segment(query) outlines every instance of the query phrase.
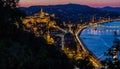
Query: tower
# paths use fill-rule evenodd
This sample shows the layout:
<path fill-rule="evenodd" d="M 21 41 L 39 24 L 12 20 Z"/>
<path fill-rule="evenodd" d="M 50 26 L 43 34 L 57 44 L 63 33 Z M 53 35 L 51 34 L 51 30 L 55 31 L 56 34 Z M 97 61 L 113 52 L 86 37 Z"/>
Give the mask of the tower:
<path fill-rule="evenodd" d="M 90 22 L 95 23 L 95 18 L 96 17 L 92 16 L 92 21 Z"/>
<path fill-rule="evenodd" d="M 43 9 L 41 9 L 40 16 L 40 18 L 44 18 L 45 14 L 43 11 Z"/>

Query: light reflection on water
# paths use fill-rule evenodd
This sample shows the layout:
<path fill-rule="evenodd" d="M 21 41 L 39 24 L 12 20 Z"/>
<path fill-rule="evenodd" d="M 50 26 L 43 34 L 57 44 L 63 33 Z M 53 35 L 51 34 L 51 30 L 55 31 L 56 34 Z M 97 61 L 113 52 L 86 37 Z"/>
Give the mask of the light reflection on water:
<path fill-rule="evenodd" d="M 102 60 L 105 59 L 104 52 L 106 52 L 108 49 L 109 48 L 113 45 L 113 42 L 116 37 L 119 39 L 120 37 L 120 28 L 105 28 L 98 26 L 96 31 L 95 29 L 94 31 L 94 27 L 87 28 L 83 30 L 80 36 L 80 37 L 83 41 L 84 43 L 90 51 L 92 51 L 98 58 Z M 100 25 L 102 26 L 120 26 L 120 21 L 115 21 L 117 22 L 113 22 Z M 115 30 L 117 32 L 117 36 L 115 36 L 115 32 L 114 34 Z"/>

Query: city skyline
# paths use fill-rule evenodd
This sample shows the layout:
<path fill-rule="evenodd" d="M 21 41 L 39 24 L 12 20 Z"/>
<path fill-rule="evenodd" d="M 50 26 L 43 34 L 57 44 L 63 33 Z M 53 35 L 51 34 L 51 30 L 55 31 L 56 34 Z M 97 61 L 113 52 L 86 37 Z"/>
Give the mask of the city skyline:
<path fill-rule="evenodd" d="M 115 1 L 109 0 L 33 0 L 35 1 L 31 0 L 20 0 L 19 5 L 23 7 L 27 7 L 35 5 L 54 5 L 63 4 L 67 4 L 71 3 L 76 4 L 87 5 L 93 7 L 103 7 L 107 6 L 116 7 L 120 7 L 120 3 L 119 5 L 120 1 L 120 0 L 113 0 Z"/>

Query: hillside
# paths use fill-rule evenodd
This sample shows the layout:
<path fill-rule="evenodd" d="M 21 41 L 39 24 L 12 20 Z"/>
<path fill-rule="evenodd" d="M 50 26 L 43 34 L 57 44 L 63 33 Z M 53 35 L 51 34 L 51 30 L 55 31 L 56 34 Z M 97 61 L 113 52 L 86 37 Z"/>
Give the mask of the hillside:
<path fill-rule="evenodd" d="M 58 22 L 62 22 L 64 21 L 68 23 L 70 22 L 75 23 L 80 23 L 81 18 L 83 22 L 88 22 L 92 20 L 90 19 L 94 16 L 96 16 L 96 20 L 97 20 L 101 17 L 106 18 L 110 17 L 113 18 L 119 17 L 120 14 L 117 13 L 112 11 L 107 11 L 96 8 L 93 8 L 85 5 L 71 4 L 66 4 L 64 5 L 56 5 L 42 6 L 32 6 L 27 8 L 21 7 L 20 9 L 25 11 L 27 14 L 28 15 L 32 15 L 36 13 L 39 13 L 41 9 L 41 8 L 46 12 L 50 13 L 51 15 L 52 13 L 56 14 L 56 15 Z"/>
<path fill-rule="evenodd" d="M 112 7 L 106 6 L 108 7 L 98 8 L 105 11 L 110 11 L 120 13 L 120 7 Z"/>

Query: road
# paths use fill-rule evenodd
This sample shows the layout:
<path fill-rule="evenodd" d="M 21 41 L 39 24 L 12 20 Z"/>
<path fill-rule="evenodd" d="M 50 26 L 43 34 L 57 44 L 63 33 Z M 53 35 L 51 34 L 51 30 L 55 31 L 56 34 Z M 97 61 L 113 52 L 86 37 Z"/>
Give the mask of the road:
<path fill-rule="evenodd" d="M 91 23 L 80 26 L 76 29 L 74 35 L 75 33 L 75 39 L 77 43 L 77 46 L 79 46 L 78 49 L 79 51 L 82 50 L 87 54 L 91 55 L 90 56 L 90 59 L 89 59 L 95 67 L 101 67 L 102 65 L 99 59 L 89 50 L 88 50 L 83 42 L 79 37 L 79 36 L 84 29 L 89 27 L 94 26 L 98 24 L 103 24 L 104 23 L 111 22 L 109 20 L 107 21 L 99 22 L 95 23 Z M 113 21 L 120 20 L 120 19 L 113 19 L 115 20 L 110 20 Z M 80 48 L 82 49 L 79 49 Z"/>

